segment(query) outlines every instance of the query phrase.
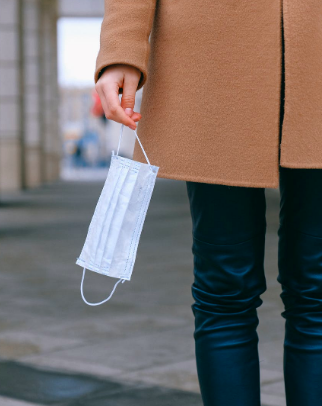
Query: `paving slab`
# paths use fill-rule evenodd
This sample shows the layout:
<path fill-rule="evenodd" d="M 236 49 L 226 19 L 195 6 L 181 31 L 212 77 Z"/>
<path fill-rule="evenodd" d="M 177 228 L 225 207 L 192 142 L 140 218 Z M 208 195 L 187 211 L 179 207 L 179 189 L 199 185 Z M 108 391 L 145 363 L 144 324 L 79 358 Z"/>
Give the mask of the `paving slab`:
<path fill-rule="evenodd" d="M 0 355 L 3 362 L 15 362 L 22 367 L 40 369 L 45 377 L 48 372 L 77 376 L 81 374 L 94 379 L 117 383 L 127 387 L 112 398 L 105 388 L 71 399 L 58 399 L 56 403 L 63 406 L 90 405 L 128 405 L 131 398 L 145 405 L 201 405 L 194 355 L 193 324 L 191 285 L 193 281 L 192 228 L 185 182 L 159 178 L 156 184 L 144 225 L 131 281 L 118 286 L 111 300 L 102 306 L 89 307 L 81 300 L 80 289 L 82 269 L 74 264 L 84 242 L 91 217 L 104 182 L 60 182 L 14 195 L 0 196 L 0 253 L 2 260 L 0 278 Z M 266 238 L 265 269 L 268 289 L 262 296 L 264 302 L 258 310 L 260 322 L 258 326 L 263 406 L 285 406 L 282 364 L 284 321 L 280 314 L 283 310 L 277 278 L 277 239 L 279 191 L 266 188 L 268 224 Z M 116 280 L 87 271 L 84 288 L 88 301 L 99 301 L 108 295 Z M 26 390 L 20 389 L 20 399 L 14 399 L 12 392 L 0 393 L 3 401 L 34 403 Z M 44 397 L 37 399 L 38 405 L 47 401 Z M 95 396 L 90 401 L 83 396 Z"/>
<path fill-rule="evenodd" d="M 104 380 L 92 376 L 81 374 L 70 374 L 50 371 L 32 367 L 19 363 L 11 361 L 0 361 L 0 394 L 6 399 L 14 399 L 19 406 L 20 399 L 28 405 L 74 406 L 78 405 L 87 406 L 96 406 L 111 405 L 126 406 L 136 404 L 143 404 L 147 406 L 155 406 L 157 405 L 170 406 L 172 402 L 180 406 L 190 405 L 201 406 L 201 399 L 200 395 L 165 387 L 149 385 L 144 383 L 128 384 L 106 379 Z"/>

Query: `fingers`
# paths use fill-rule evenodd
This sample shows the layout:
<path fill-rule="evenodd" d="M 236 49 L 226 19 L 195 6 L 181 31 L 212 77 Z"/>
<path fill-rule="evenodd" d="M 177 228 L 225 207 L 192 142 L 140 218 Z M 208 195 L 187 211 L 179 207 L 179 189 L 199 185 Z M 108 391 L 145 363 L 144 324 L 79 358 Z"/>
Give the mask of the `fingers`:
<path fill-rule="evenodd" d="M 102 104 L 105 114 L 106 118 L 123 124 L 133 129 L 136 129 L 136 125 L 133 119 L 128 116 L 125 112 L 120 103 L 118 90 L 118 86 L 112 85 L 108 82 L 102 87 L 99 94 L 102 99 Z"/>
<path fill-rule="evenodd" d="M 140 113 L 134 112 L 132 116 L 131 115 L 132 120 L 136 122 L 140 120 L 142 117 L 142 115 Z"/>
<path fill-rule="evenodd" d="M 123 92 L 121 102 L 121 106 L 124 110 L 127 115 L 132 118 L 133 121 L 139 121 L 142 117 L 140 113 L 134 112 L 135 100 L 136 92 L 138 84 L 138 75 L 134 72 L 130 71 L 124 76 L 123 88 Z"/>
<path fill-rule="evenodd" d="M 115 65 L 106 69 L 96 84 L 95 88 L 100 97 L 102 105 L 106 118 L 123 124 L 134 130 L 137 127 L 135 123 L 141 119 L 141 114 L 133 111 L 135 103 L 135 99 L 136 91 L 141 73 L 139 70 L 133 67 L 124 65 Z M 123 93 L 121 103 L 119 97 L 119 89 L 123 88 Z"/>
<path fill-rule="evenodd" d="M 107 113 L 106 115 L 108 119 L 121 123 L 133 129 L 136 129 L 136 125 L 133 119 L 129 117 L 121 106 L 118 93 L 118 89 L 111 89 L 105 86 L 104 91 L 105 100 L 107 105 L 107 110 L 106 108 Z"/>

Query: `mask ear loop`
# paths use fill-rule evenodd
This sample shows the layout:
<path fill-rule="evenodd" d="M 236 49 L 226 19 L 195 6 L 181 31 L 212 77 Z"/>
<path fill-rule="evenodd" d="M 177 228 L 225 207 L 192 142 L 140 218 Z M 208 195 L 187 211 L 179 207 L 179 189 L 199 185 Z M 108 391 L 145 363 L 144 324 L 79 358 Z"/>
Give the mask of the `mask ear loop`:
<path fill-rule="evenodd" d="M 141 148 L 148 163 L 152 172 L 153 172 L 153 169 L 148 158 L 146 153 L 140 140 L 139 139 L 139 138 L 136 131 L 134 130 L 133 130 Z M 116 155 L 118 155 L 120 146 L 123 133 L 124 124 L 121 124 L 121 126 L 119 140 Z"/>
<path fill-rule="evenodd" d="M 81 288 L 80 288 L 83 301 L 87 304 L 91 306 L 97 306 L 102 304 L 108 301 L 112 296 L 118 284 L 122 281 L 122 283 L 124 283 L 126 279 L 124 279 L 120 278 L 115 284 L 113 289 L 108 298 L 100 302 L 95 303 L 89 302 L 85 299 L 83 292 L 83 285 L 86 269 L 84 266 L 83 270 L 83 274 L 81 284 Z"/>

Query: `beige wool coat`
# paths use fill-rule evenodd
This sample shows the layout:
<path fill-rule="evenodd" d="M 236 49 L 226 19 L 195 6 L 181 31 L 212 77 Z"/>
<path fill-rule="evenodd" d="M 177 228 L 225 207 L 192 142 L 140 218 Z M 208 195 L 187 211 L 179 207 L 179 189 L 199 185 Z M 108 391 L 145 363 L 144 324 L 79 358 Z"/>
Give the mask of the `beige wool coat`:
<path fill-rule="evenodd" d="M 138 125 L 137 132 L 151 163 L 160 167 L 157 177 L 237 186 L 279 188 L 279 166 L 291 168 L 322 168 L 322 0 L 105 0 L 105 13 L 101 29 L 100 50 L 96 60 L 95 83 L 105 66 L 117 63 L 129 64 L 142 71 L 138 89 L 143 86 L 141 110 L 142 117 Z M 137 140 L 132 159 L 146 163 Z M 285 100 L 280 90 L 282 85 L 283 48 L 285 69 Z M 284 100 L 284 117 L 282 131 L 280 135 L 280 113 Z"/>

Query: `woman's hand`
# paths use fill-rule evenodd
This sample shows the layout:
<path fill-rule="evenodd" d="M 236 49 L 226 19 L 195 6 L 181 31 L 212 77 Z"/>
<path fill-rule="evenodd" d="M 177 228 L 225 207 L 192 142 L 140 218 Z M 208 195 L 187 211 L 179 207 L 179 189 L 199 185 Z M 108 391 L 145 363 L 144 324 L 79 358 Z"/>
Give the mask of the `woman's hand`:
<path fill-rule="evenodd" d="M 133 111 L 135 103 L 135 97 L 139 81 L 142 73 L 136 68 L 129 65 L 121 64 L 107 66 L 94 87 L 99 95 L 106 118 L 123 124 L 134 130 L 137 127 L 135 123 L 141 119 L 141 114 Z M 121 104 L 119 98 L 119 88 L 123 89 Z"/>

